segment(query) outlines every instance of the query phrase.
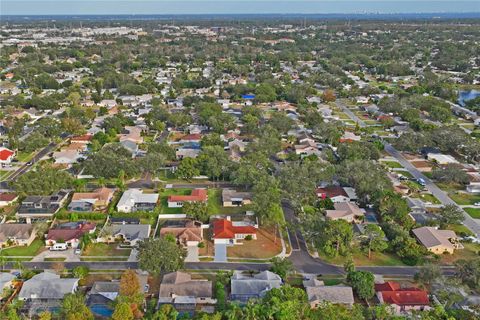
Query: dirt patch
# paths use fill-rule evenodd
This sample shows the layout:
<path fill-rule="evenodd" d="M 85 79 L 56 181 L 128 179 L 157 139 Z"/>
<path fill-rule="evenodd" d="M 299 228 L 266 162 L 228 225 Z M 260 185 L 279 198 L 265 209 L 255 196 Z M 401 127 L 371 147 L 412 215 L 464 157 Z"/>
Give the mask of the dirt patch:
<path fill-rule="evenodd" d="M 260 228 L 257 233 L 257 239 L 248 241 L 246 240 L 242 241 L 240 244 L 227 248 L 228 257 L 237 258 L 251 258 L 266 259 L 271 258 L 280 253 L 282 249 L 280 237 L 277 233 L 277 236 L 275 240 L 275 234 L 273 230 L 268 230 Z"/>

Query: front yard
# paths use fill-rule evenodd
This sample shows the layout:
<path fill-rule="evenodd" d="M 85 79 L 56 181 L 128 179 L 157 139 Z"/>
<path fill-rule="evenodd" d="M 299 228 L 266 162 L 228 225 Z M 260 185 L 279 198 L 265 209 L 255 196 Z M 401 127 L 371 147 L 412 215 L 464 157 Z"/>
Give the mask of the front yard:
<path fill-rule="evenodd" d="M 275 236 L 273 232 L 268 231 L 265 229 L 259 228 L 257 232 L 257 240 L 244 240 L 241 244 L 233 246 L 227 248 L 227 256 L 230 258 L 257 259 L 268 259 L 272 258 L 280 253 L 282 249 L 281 243 L 280 236 L 277 235 L 275 243 Z"/>
<path fill-rule="evenodd" d="M 440 256 L 440 261 L 442 264 L 449 265 L 453 264 L 454 262 L 462 259 L 467 260 L 471 260 L 479 257 L 480 249 L 480 244 L 468 243 L 463 242 L 464 249 L 460 249 L 455 251 L 454 254 L 444 254 Z"/>
<path fill-rule="evenodd" d="M 372 252 L 371 259 L 369 259 L 367 255 L 358 248 L 352 248 L 353 259 L 356 266 L 403 266 L 405 265 L 398 257 L 393 254 L 385 252 Z M 344 256 L 331 257 L 327 256 L 321 252 L 319 252 L 320 259 L 328 263 L 342 266 L 346 262 L 346 257 Z"/>
<path fill-rule="evenodd" d="M 113 243 L 109 244 L 103 243 L 92 243 L 87 246 L 82 252 L 82 257 L 105 257 L 124 256 L 126 257 L 130 255 L 131 249 L 118 249 L 118 243 Z"/>
<path fill-rule="evenodd" d="M 460 185 L 455 184 L 437 183 L 437 186 L 443 190 L 443 191 L 447 192 L 451 199 L 459 205 L 473 205 L 478 202 L 480 202 L 480 195 L 476 195 L 465 192 L 465 187 Z"/>
<path fill-rule="evenodd" d="M 464 209 L 472 218 L 476 219 L 480 219 L 480 208 L 464 208 Z"/>
<path fill-rule="evenodd" d="M 31 246 L 20 246 L 8 248 L 1 251 L 3 256 L 34 256 L 45 250 L 45 245 L 43 241 L 39 239 L 35 239 L 30 245 Z"/>

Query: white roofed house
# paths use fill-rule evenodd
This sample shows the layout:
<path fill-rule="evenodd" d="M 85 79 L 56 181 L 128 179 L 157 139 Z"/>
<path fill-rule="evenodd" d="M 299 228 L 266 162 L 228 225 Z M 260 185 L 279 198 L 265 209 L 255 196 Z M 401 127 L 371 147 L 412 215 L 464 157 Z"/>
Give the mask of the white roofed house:
<path fill-rule="evenodd" d="M 312 308 L 315 308 L 324 303 L 327 302 L 335 304 L 340 304 L 348 306 L 353 306 L 354 302 L 354 299 L 352 287 L 341 285 L 329 286 L 325 286 L 323 282 L 316 279 L 316 278 L 313 278 L 303 281 L 304 286 L 308 297 L 309 303 Z"/>
<path fill-rule="evenodd" d="M 110 224 L 112 225 L 107 225 L 100 231 L 99 235 L 96 240 L 98 242 L 102 242 L 109 243 L 119 241 L 123 242 L 126 245 L 132 246 L 136 246 L 138 242 L 149 238 L 151 230 L 151 226 L 148 224 Z"/>
<path fill-rule="evenodd" d="M 81 159 L 82 159 L 86 158 L 76 150 L 64 150 L 62 151 L 54 152 L 53 157 L 55 160 L 55 164 L 62 164 L 69 165 L 69 166 L 77 162 Z"/>
<path fill-rule="evenodd" d="M 143 191 L 139 189 L 129 189 L 124 192 L 117 205 L 117 210 L 120 212 L 124 212 L 126 213 L 140 211 L 152 211 L 155 207 L 158 201 L 159 194 L 149 194 L 143 193 Z"/>

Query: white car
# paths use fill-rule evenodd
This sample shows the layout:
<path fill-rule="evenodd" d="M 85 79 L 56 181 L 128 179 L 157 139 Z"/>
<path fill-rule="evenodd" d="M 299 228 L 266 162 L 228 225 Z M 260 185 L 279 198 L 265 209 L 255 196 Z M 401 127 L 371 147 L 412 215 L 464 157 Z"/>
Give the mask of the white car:
<path fill-rule="evenodd" d="M 475 204 L 474 202 L 474 206 L 480 206 L 480 202 L 476 202 Z"/>

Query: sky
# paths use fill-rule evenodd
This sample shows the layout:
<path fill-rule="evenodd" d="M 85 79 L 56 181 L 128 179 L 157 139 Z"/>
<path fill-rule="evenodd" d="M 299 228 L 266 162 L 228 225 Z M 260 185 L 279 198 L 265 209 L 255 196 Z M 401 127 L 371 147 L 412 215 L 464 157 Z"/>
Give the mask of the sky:
<path fill-rule="evenodd" d="M 104 14 L 269 14 L 280 14 L 299 13 L 303 14 L 354 13 L 409 13 L 480 12 L 480 0 L 460 0 L 456 1 L 438 0 L 375 0 L 371 1 L 357 0 L 300 0 L 296 1 L 288 0 L 212 0 L 206 1 L 200 0 L 66 0 L 0 0 L 0 15 L 61 15 Z"/>

